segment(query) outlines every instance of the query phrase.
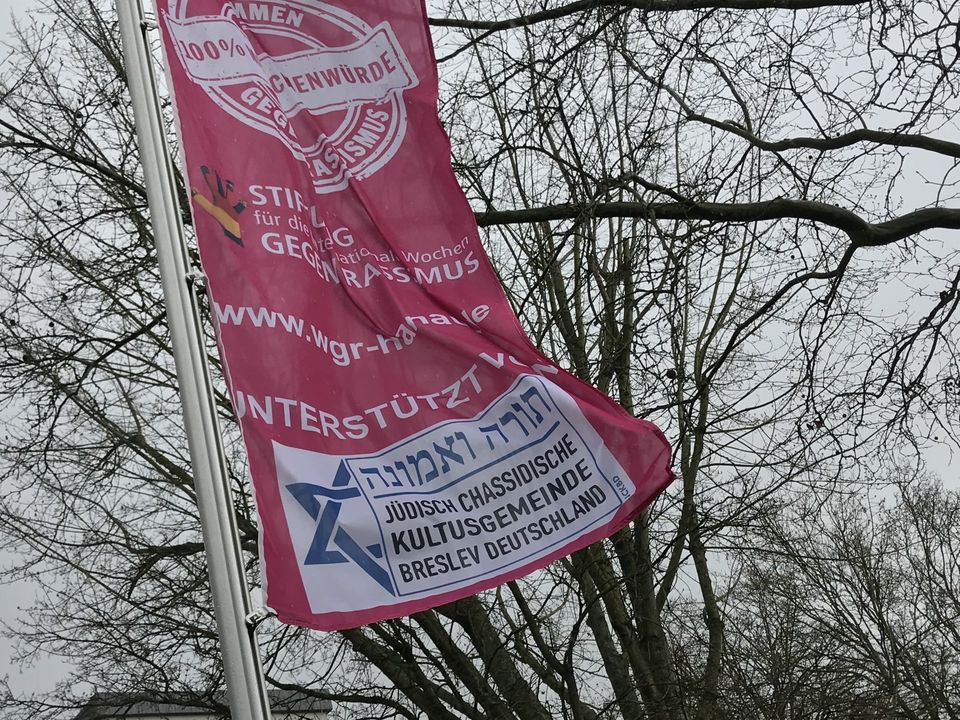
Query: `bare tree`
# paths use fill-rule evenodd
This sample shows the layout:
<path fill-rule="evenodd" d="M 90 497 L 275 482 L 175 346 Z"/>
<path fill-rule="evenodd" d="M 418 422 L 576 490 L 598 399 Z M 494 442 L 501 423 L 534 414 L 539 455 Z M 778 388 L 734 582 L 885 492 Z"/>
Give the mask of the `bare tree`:
<path fill-rule="evenodd" d="M 898 492 L 883 499 L 801 498 L 769 518 L 769 526 L 758 530 L 769 555 L 743 568 L 747 582 L 731 592 L 731 621 L 737 625 L 730 647 L 730 666 L 738 668 L 732 699 L 744 702 L 738 695 L 762 695 L 766 717 L 825 717 L 828 710 L 842 717 L 954 718 L 958 712 L 958 664 L 957 529 L 958 495 L 923 477 L 906 482 L 907 475 L 898 478 Z M 747 707 L 754 708 L 756 701 L 749 697 Z"/>
<path fill-rule="evenodd" d="M 957 158 L 957 7 L 951 3 L 784 0 L 633 0 L 549 3 L 480 1 L 434 8 L 432 20 L 441 72 L 441 115 L 453 142 L 454 162 L 510 299 L 530 335 L 548 353 L 635 413 L 661 423 L 675 443 L 676 486 L 623 532 L 525 579 L 433 611 L 334 635 L 265 623 L 261 636 L 270 683 L 335 700 L 345 717 L 526 718 L 954 717 L 956 616 L 943 601 L 935 616 L 903 615 L 880 649 L 897 659 L 896 674 L 857 628 L 864 618 L 909 610 L 910 598 L 954 597 L 943 516 L 953 496 L 905 492 L 896 520 L 943 558 L 938 565 L 848 515 L 903 462 L 936 442 L 957 442 L 955 328 L 960 263 L 947 238 L 960 223 L 953 187 Z M 47 592 L 15 633 L 26 656 L 38 650 L 71 659 L 75 678 L 43 698 L 10 698 L 12 714 L 53 717 L 92 690 L 193 698 L 216 708 L 222 683 L 195 506 L 114 18 L 104 0 L 49 0 L 47 21 L 14 36 L 0 79 L 0 173 L 12 201 L 0 218 L 1 401 L 5 427 L 0 453 L 2 534 L 26 559 L 7 576 L 34 578 Z M 258 583 L 255 528 L 230 401 L 220 396 L 250 581 Z M 899 597 L 872 596 L 858 585 L 859 561 Z M 824 545 L 811 527 L 837 534 L 834 546 Z"/>

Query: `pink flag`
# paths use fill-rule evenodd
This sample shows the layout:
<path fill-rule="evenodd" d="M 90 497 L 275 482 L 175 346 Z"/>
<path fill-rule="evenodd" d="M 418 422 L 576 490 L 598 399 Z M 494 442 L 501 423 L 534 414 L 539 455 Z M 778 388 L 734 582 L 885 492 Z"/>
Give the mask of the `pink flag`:
<path fill-rule="evenodd" d="M 419 0 L 342 1 L 340 5 L 300 1 L 157 0 L 198 238 L 233 408 L 242 428 L 258 511 L 267 602 L 283 621 L 321 629 L 347 628 L 432 607 L 521 576 L 623 528 L 671 479 L 668 444 L 656 426 L 628 415 L 617 404 L 548 361 L 523 334 L 482 248 L 473 214 L 451 171 L 448 140 L 438 122 L 436 69 L 423 6 Z"/>

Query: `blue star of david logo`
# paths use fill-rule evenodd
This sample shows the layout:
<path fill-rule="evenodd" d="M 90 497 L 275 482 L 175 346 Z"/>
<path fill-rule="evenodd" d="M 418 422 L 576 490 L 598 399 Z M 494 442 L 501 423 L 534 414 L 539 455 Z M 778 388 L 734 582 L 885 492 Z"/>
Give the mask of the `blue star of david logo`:
<path fill-rule="evenodd" d="M 332 564 L 352 561 L 387 591 L 395 595 L 392 581 L 388 572 L 376 559 L 384 557 L 380 542 L 365 547 L 357 542 L 338 522 L 342 501 L 360 497 L 360 488 L 349 486 L 351 475 L 345 463 L 341 461 L 331 487 L 327 487 L 311 483 L 297 483 L 286 486 L 297 501 L 318 524 L 312 543 L 303 562 L 307 565 Z M 325 502 L 321 503 L 320 498 L 324 498 Z"/>

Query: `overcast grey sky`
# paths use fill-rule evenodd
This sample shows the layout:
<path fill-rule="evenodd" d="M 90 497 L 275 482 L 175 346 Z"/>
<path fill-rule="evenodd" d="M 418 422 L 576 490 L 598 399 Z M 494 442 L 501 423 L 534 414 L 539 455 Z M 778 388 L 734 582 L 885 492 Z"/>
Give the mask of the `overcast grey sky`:
<path fill-rule="evenodd" d="M 11 685 L 22 690 L 46 688 L 65 674 L 63 666 L 53 662 L 45 661 L 34 670 L 16 665 L 10 659 L 12 648 L 5 638 L 0 637 L 0 676 L 9 674 Z M 0 603 L 0 621 L 15 625 L 18 617 L 17 607 L 29 605 L 37 590 L 35 586 L 22 584 L 12 587 L 0 587 L 3 599 Z M 13 15 L 17 16 L 24 22 L 30 22 L 29 9 L 38 5 L 38 0 L 0 0 L 0 42 L 5 42 L 12 29 Z M 945 482 L 954 487 L 959 483 L 953 464 L 954 453 L 958 449 L 941 446 L 938 451 L 927 453 L 926 458 L 930 468 L 942 476 Z M 8 562 L 11 556 L 0 550 L 0 563 Z M 6 53 L 0 50 L 0 63 Z M 0 202 L 4 201 L 0 190 Z M 924 162 L 931 161 L 925 157 Z"/>
<path fill-rule="evenodd" d="M 47 688 L 65 676 L 67 670 L 58 663 L 45 659 L 36 667 L 24 667 L 12 661 L 11 656 L 14 649 L 6 638 L 0 637 L 0 676 L 8 675 L 11 686 L 17 689 L 28 690 Z M 27 584 L 18 584 L 14 586 L 0 586 L 3 600 L 0 604 L 0 622 L 15 625 L 18 621 L 18 607 L 28 606 L 34 598 L 37 588 Z M 25 21 L 29 21 L 29 9 L 36 6 L 36 0 L 0 0 L 0 40 L 5 44 L 13 28 L 13 19 L 15 15 Z M 7 564 L 11 559 L 11 554 L 0 549 L 0 563 Z M 6 53 L 0 50 L 0 63 Z M 0 202 L 4 201 L 0 191 Z"/>
<path fill-rule="evenodd" d="M 0 32 L 4 36 L 8 35 L 11 28 L 11 16 L 14 14 L 22 14 L 27 9 L 35 5 L 35 0 L 1 0 L 0 7 L 2 7 L 2 14 L 0 14 Z"/>

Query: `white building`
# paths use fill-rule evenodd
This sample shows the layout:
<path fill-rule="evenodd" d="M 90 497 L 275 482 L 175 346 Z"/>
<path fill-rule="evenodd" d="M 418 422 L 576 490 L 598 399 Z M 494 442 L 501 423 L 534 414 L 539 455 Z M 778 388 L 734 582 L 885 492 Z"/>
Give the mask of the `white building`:
<path fill-rule="evenodd" d="M 172 702 L 159 703 L 131 697 L 95 695 L 81 709 L 73 720 L 229 720 L 229 713 L 194 704 L 196 700 L 186 700 L 182 703 Z M 286 691 L 270 691 L 270 697 L 273 720 L 330 720 L 331 702 L 298 693 Z M 219 704 L 225 705 L 223 698 L 218 698 Z"/>

